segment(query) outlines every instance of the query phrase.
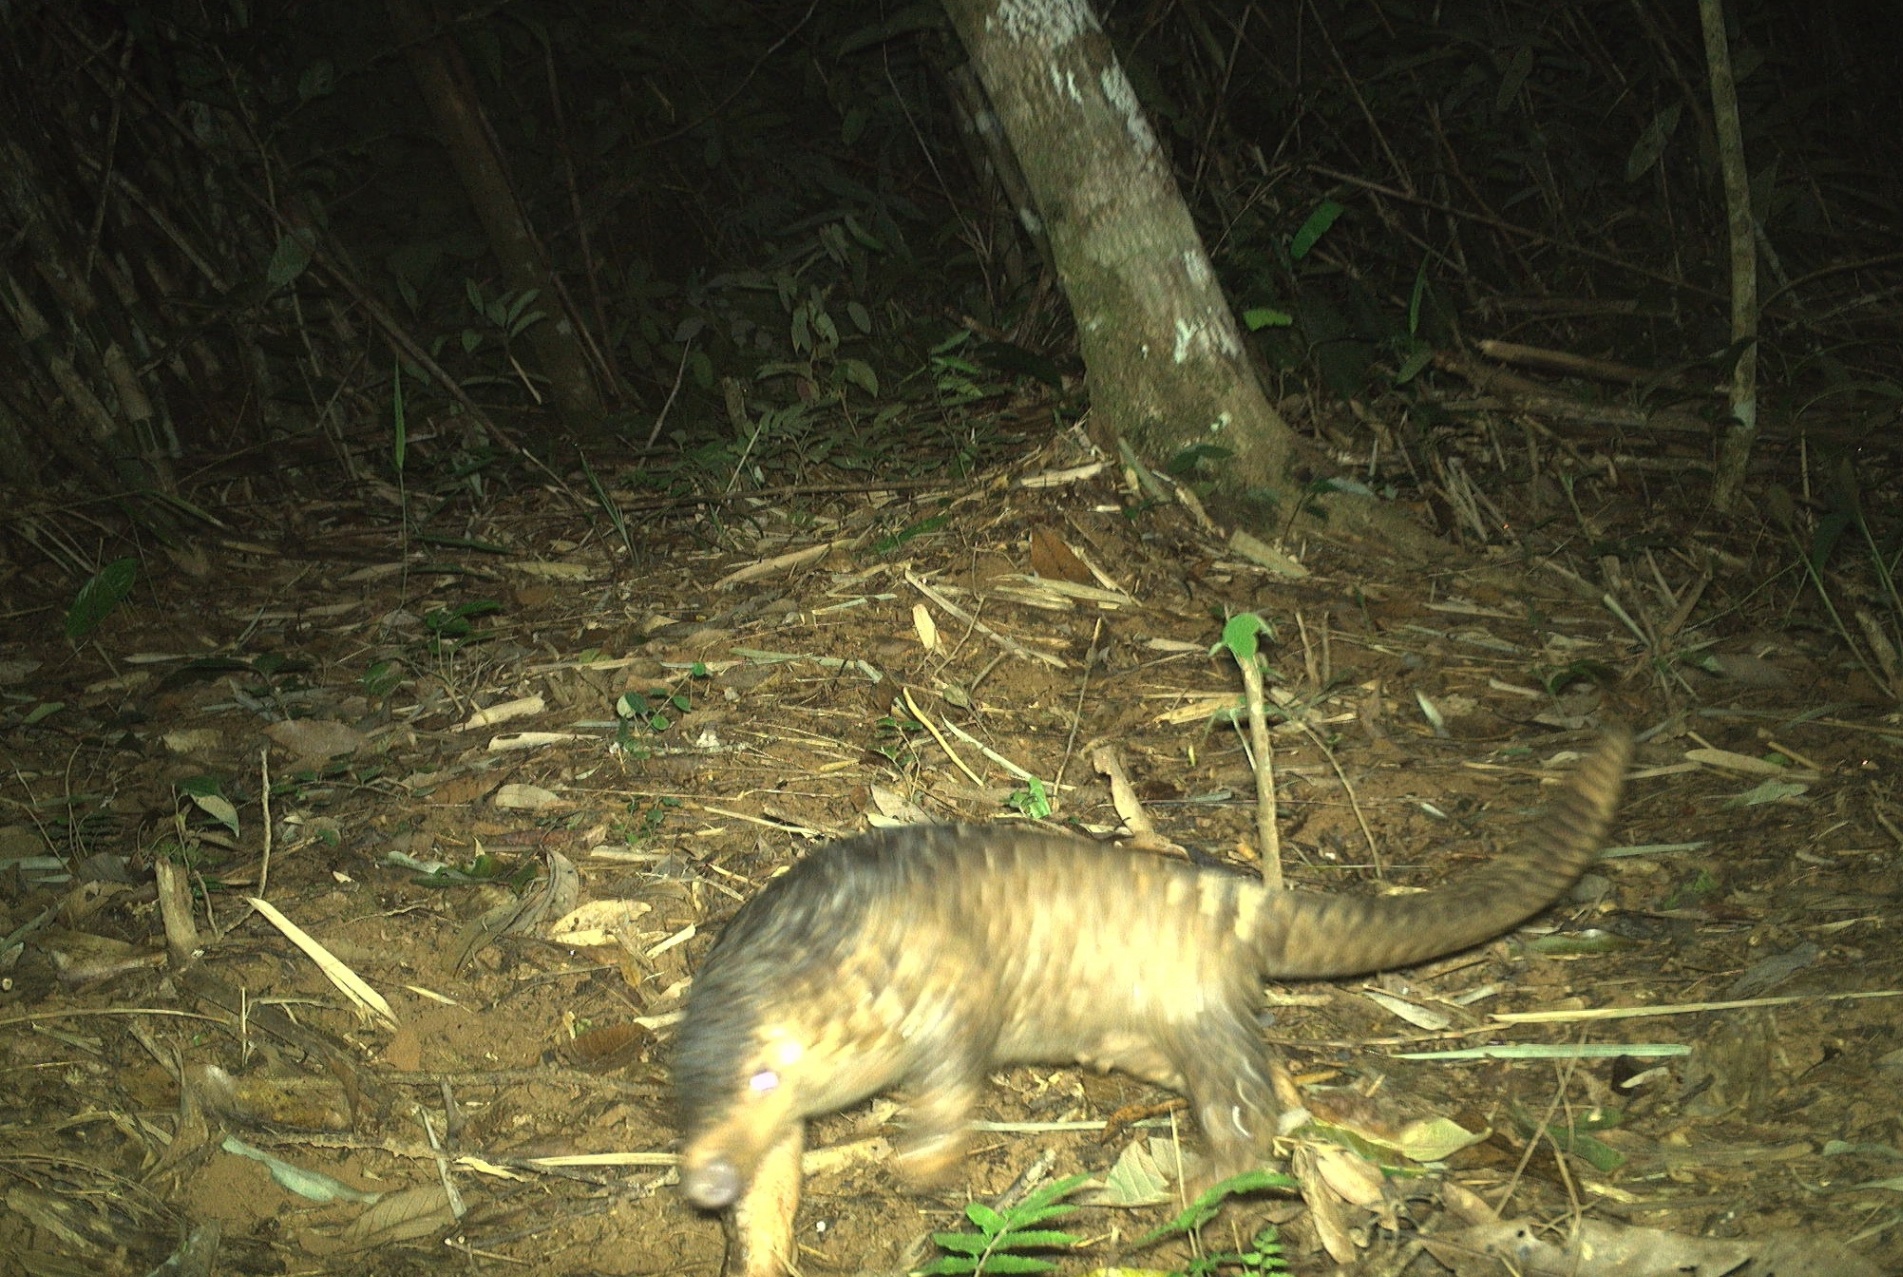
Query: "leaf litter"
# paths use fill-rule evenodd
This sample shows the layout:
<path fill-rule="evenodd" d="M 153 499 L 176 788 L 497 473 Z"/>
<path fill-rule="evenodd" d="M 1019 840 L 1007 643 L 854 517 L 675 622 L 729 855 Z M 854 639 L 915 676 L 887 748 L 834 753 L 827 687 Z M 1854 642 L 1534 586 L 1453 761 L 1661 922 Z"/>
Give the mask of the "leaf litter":
<path fill-rule="evenodd" d="M 118 1253 L 138 1272 L 212 1225 L 228 1271 L 320 1264 L 360 1274 L 405 1271 L 441 1236 L 530 1272 L 714 1270 L 722 1238 L 670 1192 L 665 1042 L 699 954 L 728 912 L 813 841 L 891 819 L 1050 820 L 1100 834 L 1153 824 L 1151 839 L 1253 868 L 1254 784 L 1234 663 L 1210 654 L 1226 617 L 1255 611 L 1278 627 L 1268 648 L 1283 850 L 1296 885 L 1338 891 L 1426 886 L 1500 846 L 1594 718 L 1614 713 L 1648 730 L 1615 854 L 1597 866 L 1598 885 L 1512 938 L 1356 989 L 1308 986 L 1264 999 L 1266 1032 L 1290 1064 L 1291 1152 L 1303 1191 L 1232 1200 L 1220 1225 L 1244 1240 L 1273 1225 L 1298 1273 L 1333 1259 L 1373 1272 L 1757 1273 L 1903 1271 L 1903 1023 L 1898 814 L 1889 787 L 1903 743 L 1867 682 L 1760 616 L 1747 643 L 1714 619 L 1696 644 L 1748 648 L 1656 677 L 1645 594 L 1626 578 L 1613 607 L 1581 589 L 1595 565 L 1556 543 L 1531 571 L 1399 564 L 1315 532 L 1279 546 L 1224 533 L 1198 509 L 1142 504 L 1074 433 L 997 476 L 894 496 L 841 494 L 816 512 L 763 502 L 712 538 L 691 512 L 647 524 L 642 568 L 534 493 L 497 504 L 472 532 L 513 554 L 499 599 L 473 600 L 461 573 L 352 572 L 237 549 L 214 604 L 185 615 L 125 602 L 119 620 L 155 658 L 108 679 L 45 634 L 18 653 L 44 715 L 8 729 L 16 822 L 3 832 L 6 920 L 0 1040 L 13 1086 L 5 1249 L 39 1259 Z M 1143 1117 L 1100 1144 L 1106 1117 L 1168 1097 L 1123 1077 L 1043 1067 L 1002 1074 L 959 1191 L 924 1197 L 899 1192 L 889 1167 L 890 1103 L 817 1122 L 801 1241 L 811 1268 L 898 1271 L 1040 1155 L 1092 1180 L 1072 1272 L 1103 1261 L 1196 1149 L 1175 1113 Z M 194 965 L 166 967 L 140 874 L 164 859 L 193 917 Z M 166 679 L 164 652 L 240 657 L 212 678 Z M 1607 506 L 1629 536 L 1686 530 Z M 345 1189 L 320 1206 L 283 1187 L 301 1176 Z M 1538 932 L 1615 934 L 1619 945 L 1539 944 Z M 251 662 L 267 646 L 301 658 L 293 676 Z M 202 1082 L 214 1068 L 248 1084 L 242 1101 Z M 128 696 L 142 711 L 129 733 L 110 724 Z"/>

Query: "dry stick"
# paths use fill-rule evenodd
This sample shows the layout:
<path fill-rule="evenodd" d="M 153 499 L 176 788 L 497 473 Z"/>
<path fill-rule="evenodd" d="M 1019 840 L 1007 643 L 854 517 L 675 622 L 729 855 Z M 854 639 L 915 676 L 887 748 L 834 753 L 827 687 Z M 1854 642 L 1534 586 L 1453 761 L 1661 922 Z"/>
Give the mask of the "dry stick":
<path fill-rule="evenodd" d="M 982 788 L 984 782 L 964 761 L 961 756 L 952 746 L 930 716 L 926 715 L 913 698 L 910 688 L 903 688 L 902 693 L 904 701 L 909 711 L 934 739 L 952 763 L 970 779 L 973 784 Z"/>
<path fill-rule="evenodd" d="M 1313 695 L 1320 695 L 1323 679 L 1317 663 L 1316 653 L 1302 613 L 1298 609 L 1294 614 L 1294 619 L 1302 645 L 1304 668 Z"/>
<path fill-rule="evenodd" d="M 258 896 L 268 898 L 268 880 L 274 839 L 271 815 L 270 775 L 269 774 L 268 746 L 260 749 L 260 773 L 261 777 L 260 792 L 263 827 L 263 836 L 260 872 L 256 891 Z"/>
<path fill-rule="evenodd" d="M 1452 350 L 1436 350 L 1433 366 L 1453 373 L 1470 383 L 1480 393 L 1498 398 L 1509 410 L 1538 412 L 1587 425 L 1632 429 L 1645 428 L 1709 436 L 1710 425 L 1692 413 L 1668 407 L 1654 409 L 1583 401 L 1552 386 Z"/>
<path fill-rule="evenodd" d="M 1378 844 L 1367 821 L 1353 786 L 1341 766 L 1337 757 L 1328 746 L 1322 736 L 1306 721 L 1298 723 L 1328 761 L 1342 786 L 1359 827 L 1368 845 L 1371 859 L 1377 881 L 1385 880 L 1385 870 Z"/>
<path fill-rule="evenodd" d="M 652 450 L 682 384 L 685 365 L 691 351 L 691 339 L 683 343 L 683 351 L 676 375 L 667 397 L 660 409 L 644 446 L 644 451 Z"/>
<path fill-rule="evenodd" d="M 118 146 L 124 114 L 124 96 L 129 76 L 129 69 L 137 42 L 127 38 L 122 48 L 118 69 L 110 93 L 112 110 L 104 146 L 104 159 L 101 165 L 101 181 L 97 194 L 93 218 L 89 231 L 86 255 L 81 274 L 82 281 L 90 283 L 98 254 L 104 222 L 109 210 L 109 187 L 119 153 Z"/>
<path fill-rule="evenodd" d="M 1552 1146 L 1555 1166 L 1567 1193 L 1572 1219 L 1571 1233 L 1576 1236 L 1584 1211 L 1577 1181 L 1567 1162 L 1566 1149 L 1562 1148 L 1551 1129 L 1550 1122 L 1544 1126 L 1541 1133 Z M 1560 1063 L 1561 1085 L 1556 1097 L 1556 1108 L 1564 1102 L 1564 1097 L 1572 1075 L 1577 1069 L 1578 1061 L 1570 1058 Z"/>
<path fill-rule="evenodd" d="M 51 1020 L 119 1016 L 157 1016 L 204 1021 L 214 1024 L 226 1023 L 219 1017 L 207 1014 L 159 1006 L 140 1005 L 40 1011 L 12 1017 L 0 1018 L 0 1029 L 25 1024 L 35 1024 Z"/>
<path fill-rule="evenodd" d="M 452 1172 L 450 1159 L 445 1152 L 431 1116 L 427 1110 L 418 1109 L 430 1148 L 435 1155 L 434 1159 L 449 1210 L 453 1218 L 460 1220 L 467 1214 L 467 1206 L 460 1192 Z M 446 1099 L 449 1092 L 445 1086 Z"/>
<path fill-rule="evenodd" d="M 1578 376 L 1631 385 L 1655 385 L 1698 394 L 1722 392 L 1722 387 L 1695 383 L 1680 375 L 1577 354 L 1571 351 L 1531 346 L 1494 339 L 1483 339 L 1474 344 L 1479 352 L 1500 362 L 1530 367 L 1567 376 Z"/>
<path fill-rule="evenodd" d="M 1134 834 L 1155 833 L 1154 823 L 1148 815 L 1130 782 L 1122 760 L 1115 746 L 1099 745 L 1092 750 L 1092 763 L 1097 772 L 1106 777 L 1110 787 L 1114 808 L 1126 827 Z"/>
<path fill-rule="evenodd" d="M 159 855 L 153 865 L 159 907 L 166 943 L 168 959 L 175 968 L 189 963 L 200 942 L 193 911 L 189 869 L 167 855 Z"/>
<path fill-rule="evenodd" d="M 1050 797 L 1052 810 L 1056 810 L 1067 767 L 1073 756 L 1081 721 L 1082 706 L 1089 686 L 1092 662 L 1086 659 L 1073 706 L 1071 722 L 1064 753 L 1055 777 L 1055 783 Z M 1096 620 L 1089 651 L 1095 652 L 1103 631 L 1104 620 L 1099 616 Z"/>
<path fill-rule="evenodd" d="M 1788 1005 L 1815 1002 L 1853 1001 L 1903 997 L 1903 989 L 1878 990 L 1774 996 L 1746 999 L 1624 1007 L 1588 1008 L 1556 1011 L 1509 1012 L 1491 1013 L 1488 1018 L 1495 1023 L 1554 1023 L 1639 1018 Z"/>
<path fill-rule="evenodd" d="M 943 594 L 908 569 L 903 578 L 922 594 L 957 619 L 967 624 L 1013 655 L 1028 661 L 1039 662 L 1060 670 L 1068 668 L 1068 663 L 1059 657 L 1027 648 L 1016 640 L 995 630 L 953 603 Z"/>
<path fill-rule="evenodd" d="M 722 505 L 768 497 L 903 492 L 945 487 L 943 478 L 770 486 L 732 492 L 629 499 L 620 504 L 626 512 L 646 512 L 707 505 Z"/>
<path fill-rule="evenodd" d="M 1284 888 L 1279 840 L 1272 746 L 1266 720 L 1263 683 L 1260 666 L 1254 652 L 1246 654 L 1236 653 L 1244 682 L 1250 738 L 1258 789 L 1257 818 L 1257 833 L 1263 883 L 1273 892 Z"/>
<path fill-rule="evenodd" d="M 1741 492 L 1757 430 L 1756 368 L 1758 339 L 1758 293 L 1755 240 L 1748 169 L 1744 154 L 1733 73 L 1725 33 L 1722 0 L 1699 0 L 1698 8 L 1703 31 L 1726 208 L 1730 248 L 1731 340 L 1738 353 L 1728 389 L 1732 422 L 1724 432 L 1710 499 L 1718 511 L 1732 510 Z"/>

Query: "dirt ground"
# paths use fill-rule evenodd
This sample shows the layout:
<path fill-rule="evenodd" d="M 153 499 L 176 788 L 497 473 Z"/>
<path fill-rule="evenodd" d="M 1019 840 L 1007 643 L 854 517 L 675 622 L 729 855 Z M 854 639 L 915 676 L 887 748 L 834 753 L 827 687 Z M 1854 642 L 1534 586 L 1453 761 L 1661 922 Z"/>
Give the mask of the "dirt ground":
<path fill-rule="evenodd" d="M 1200 1238 L 1221 1251 L 1276 1223 L 1294 1273 L 1509 1272 L 1472 1256 L 1490 1209 L 1560 1245 L 1585 1221 L 1657 1255 L 1665 1235 L 1796 1247 L 1776 1272 L 1903 1272 L 1903 721 L 1873 675 L 1853 662 L 1774 524 L 1713 519 L 1686 490 L 1616 465 L 1572 488 L 1495 491 L 1499 534 L 1430 569 L 1321 533 L 1289 541 L 1303 576 L 1251 555 L 1183 505 L 1151 499 L 1069 434 L 972 483 L 764 497 L 640 514 L 631 559 L 590 503 L 552 485 L 481 503 L 447 542 L 405 543 L 382 499 L 249 507 L 199 560 L 148 558 L 134 595 L 77 645 L 60 633 L 65 595 L 38 563 L 5 567 L 0 842 L 0 1181 L 0 1274 L 144 1274 L 189 1240 L 179 1272 L 715 1274 L 724 1231 L 674 1192 L 666 1052 L 688 977 L 736 904 L 805 850 L 880 818 L 1025 821 L 1039 777 L 1054 824 L 1108 837 L 1123 823 L 1092 754 L 1113 746 L 1159 834 L 1196 854 L 1253 866 L 1255 779 L 1230 711 L 1242 686 L 1231 658 L 1209 654 L 1231 614 L 1268 619 L 1283 854 L 1295 886 L 1348 893 L 1431 885 L 1498 852 L 1607 719 L 1642 733 L 1612 851 L 1567 902 L 1510 937 L 1412 972 L 1266 990 L 1262 1020 L 1318 1122 L 1287 1145 L 1307 1189 L 1233 1201 Z M 886 1160 L 889 1100 L 818 1121 L 799 1234 L 805 1273 L 902 1272 L 941 1253 L 928 1241 L 1032 1167 L 1105 1175 L 1130 1146 L 1198 1138 L 1166 1094 L 1119 1076 L 1043 1067 L 999 1074 L 963 1181 L 940 1193 L 905 1192 Z M 1053 1260 L 1073 1274 L 1120 1262 L 1173 1272 L 1194 1258 L 1183 1242 L 1124 1252 L 1174 1208 L 1086 1206 L 1064 1223 L 1088 1244 Z M 1473 1140 L 1420 1166 L 1393 1151 L 1424 1118 L 1456 1122 Z M 1622 1049 L 1527 1058 L 1402 1059 L 1509 1043 Z"/>

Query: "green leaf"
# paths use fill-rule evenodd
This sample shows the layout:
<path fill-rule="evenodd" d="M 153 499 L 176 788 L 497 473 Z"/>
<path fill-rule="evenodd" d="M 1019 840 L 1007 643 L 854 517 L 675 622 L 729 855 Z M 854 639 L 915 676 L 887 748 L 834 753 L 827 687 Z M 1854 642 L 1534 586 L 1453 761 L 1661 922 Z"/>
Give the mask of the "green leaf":
<path fill-rule="evenodd" d="M 1057 1265 L 1049 1261 L 1028 1256 L 995 1252 L 983 1261 L 983 1271 L 987 1273 L 1040 1273 L 1054 1271 Z"/>
<path fill-rule="evenodd" d="M 1004 1216 L 984 1202 L 974 1201 L 967 1205 L 965 1213 L 970 1220 L 988 1235 L 994 1235 L 1006 1229 L 1008 1225 Z"/>
<path fill-rule="evenodd" d="M 942 1249 L 963 1254 L 977 1255 L 988 1249 L 992 1239 L 983 1233 L 933 1233 L 933 1242 Z"/>
<path fill-rule="evenodd" d="M 1515 52 L 1497 89 L 1494 106 L 1496 112 L 1505 112 L 1518 94 L 1535 67 L 1535 56 L 1531 45 L 1522 45 Z"/>
<path fill-rule="evenodd" d="M 392 386 L 392 412 L 393 432 L 392 453 L 393 467 L 399 478 L 403 474 L 406 460 L 407 448 L 407 426 L 406 407 L 402 377 L 402 362 L 398 360 L 393 371 Z"/>
<path fill-rule="evenodd" d="M 111 611 L 128 596 L 137 578 L 137 560 L 127 556 L 109 563 L 81 587 L 67 613 L 64 626 L 66 637 L 75 642 L 90 635 Z"/>
<path fill-rule="evenodd" d="M 947 514 L 938 514 L 922 519 L 896 534 L 879 539 L 873 546 L 876 553 L 884 554 L 900 547 L 917 537 L 938 531 L 949 523 L 951 516 Z"/>
<path fill-rule="evenodd" d="M 540 293 L 538 289 L 529 289 L 522 293 L 508 304 L 504 312 L 505 319 L 511 326 L 517 321 L 528 306 L 532 304 Z"/>
<path fill-rule="evenodd" d="M 227 798 L 217 794 L 191 795 L 193 802 L 210 817 L 224 827 L 235 837 L 240 836 L 239 819 L 235 806 Z"/>
<path fill-rule="evenodd" d="M 854 145 L 864 131 L 869 118 L 869 111 L 862 105 L 851 108 L 842 120 L 841 129 L 841 144 L 848 148 Z"/>
<path fill-rule="evenodd" d="M 309 265 L 312 257 L 311 243 L 312 233 L 306 229 L 281 235 L 277 241 L 272 257 L 266 268 L 266 280 L 273 290 L 283 288 L 299 277 Z"/>
<path fill-rule="evenodd" d="M 1010 1212 L 1009 1219 L 1010 1226 L 1014 1229 L 1027 1229 L 1034 1225 L 1075 1213 L 1078 1207 L 1066 1204 L 1048 1205 L 1033 1208 L 1027 1204 L 1021 1204 Z"/>
<path fill-rule="evenodd" d="M 1206 463 L 1219 463 L 1227 460 L 1234 455 L 1232 450 L 1213 444 L 1201 443 L 1181 450 L 1166 462 L 1166 471 L 1175 478 L 1190 478 Z"/>
<path fill-rule="evenodd" d="M 1240 663 L 1254 659 L 1258 651 L 1258 635 L 1265 634 L 1273 638 L 1273 627 L 1262 617 L 1254 613 L 1241 613 L 1229 619 L 1223 629 L 1220 646 L 1230 652 L 1233 658 Z"/>
<path fill-rule="evenodd" d="M 1637 947 L 1639 942 L 1608 932 L 1586 932 L 1582 933 L 1555 933 L 1535 938 L 1528 946 L 1530 951 L 1548 956 L 1574 956 L 1603 954 L 1623 951 Z"/>
<path fill-rule="evenodd" d="M 1627 182 L 1635 181 L 1649 171 L 1659 160 L 1675 131 L 1682 112 L 1682 104 L 1674 102 L 1658 113 L 1641 133 L 1628 156 L 1625 172 Z"/>
<path fill-rule="evenodd" d="M 287 1190 L 316 1202 L 344 1201 L 365 1204 L 376 1203 L 384 1194 L 362 1192 L 319 1172 L 308 1170 L 269 1154 L 234 1137 L 227 1137 L 221 1146 L 228 1153 L 252 1159 L 265 1165 L 274 1181 Z"/>
<path fill-rule="evenodd" d="M 1731 808 L 1754 806 L 1797 799 L 1808 791 L 1807 783 L 1771 778 L 1750 790 L 1726 800 L 1724 807 Z"/>
<path fill-rule="evenodd" d="M 1816 571 L 1821 572 L 1837 542 L 1853 521 L 1854 513 L 1844 508 L 1832 511 L 1820 519 L 1812 539 L 1810 554 L 1811 565 Z"/>
<path fill-rule="evenodd" d="M 1322 201 L 1291 240 L 1290 255 L 1293 260 L 1300 261 L 1307 255 L 1346 210 L 1340 203 L 1330 199 Z"/>
<path fill-rule="evenodd" d="M 1216 1215 L 1222 1201 L 1231 1196 L 1268 1190 L 1299 1191 L 1299 1182 L 1284 1174 L 1266 1170 L 1254 1170 L 1224 1179 L 1207 1189 L 1174 1218 L 1138 1239 L 1131 1249 L 1141 1249 L 1171 1236 L 1186 1235 L 1199 1229 Z"/>
<path fill-rule="evenodd" d="M 1089 1182 L 1089 1176 L 1079 1174 L 1054 1180 L 1029 1194 L 1018 1207 L 1012 1211 L 1012 1219 L 1023 1219 L 1028 1212 L 1041 1211 L 1077 1191 Z M 1076 1208 L 1063 1206 L 1062 1211 L 1068 1213 Z"/>
<path fill-rule="evenodd" d="M 1036 819 L 1049 818 L 1053 810 L 1046 791 L 1040 779 L 1033 777 L 1028 779 L 1024 788 L 1014 791 L 1007 801 L 1010 806 L 1024 815 Z"/>
<path fill-rule="evenodd" d="M 1073 1247 L 1078 1244 L 1079 1237 L 1060 1230 L 1035 1230 L 1013 1229 L 997 1239 L 997 1250 L 1048 1249 L 1060 1249 Z"/>
<path fill-rule="evenodd" d="M 1421 307 L 1426 291 L 1428 280 L 1425 258 L 1420 264 L 1410 297 L 1408 316 L 1408 335 L 1418 340 Z"/>

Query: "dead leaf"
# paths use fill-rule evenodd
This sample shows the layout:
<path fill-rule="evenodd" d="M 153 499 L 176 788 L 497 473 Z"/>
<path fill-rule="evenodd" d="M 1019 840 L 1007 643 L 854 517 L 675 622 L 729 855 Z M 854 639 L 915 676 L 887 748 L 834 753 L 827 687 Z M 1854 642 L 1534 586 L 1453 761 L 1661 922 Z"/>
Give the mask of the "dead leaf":
<path fill-rule="evenodd" d="M 1057 533 L 1047 527 L 1039 526 L 1032 531 L 1030 557 L 1032 570 L 1040 577 L 1050 580 L 1061 580 L 1079 584 L 1093 584 L 1093 578 L 1088 568 Z"/>
<path fill-rule="evenodd" d="M 453 1225 L 456 1221 L 441 1183 L 427 1183 L 384 1195 L 335 1237 L 337 1251 L 358 1251 L 431 1236 Z"/>
<path fill-rule="evenodd" d="M 294 766 L 310 767 L 319 766 L 338 755 L 355 755 L 367 739 L 362 733 L 342 723 L 328 720 L 292 719 L 274 723 L 265 728 L 264 735 L 294 755 Z"/>

